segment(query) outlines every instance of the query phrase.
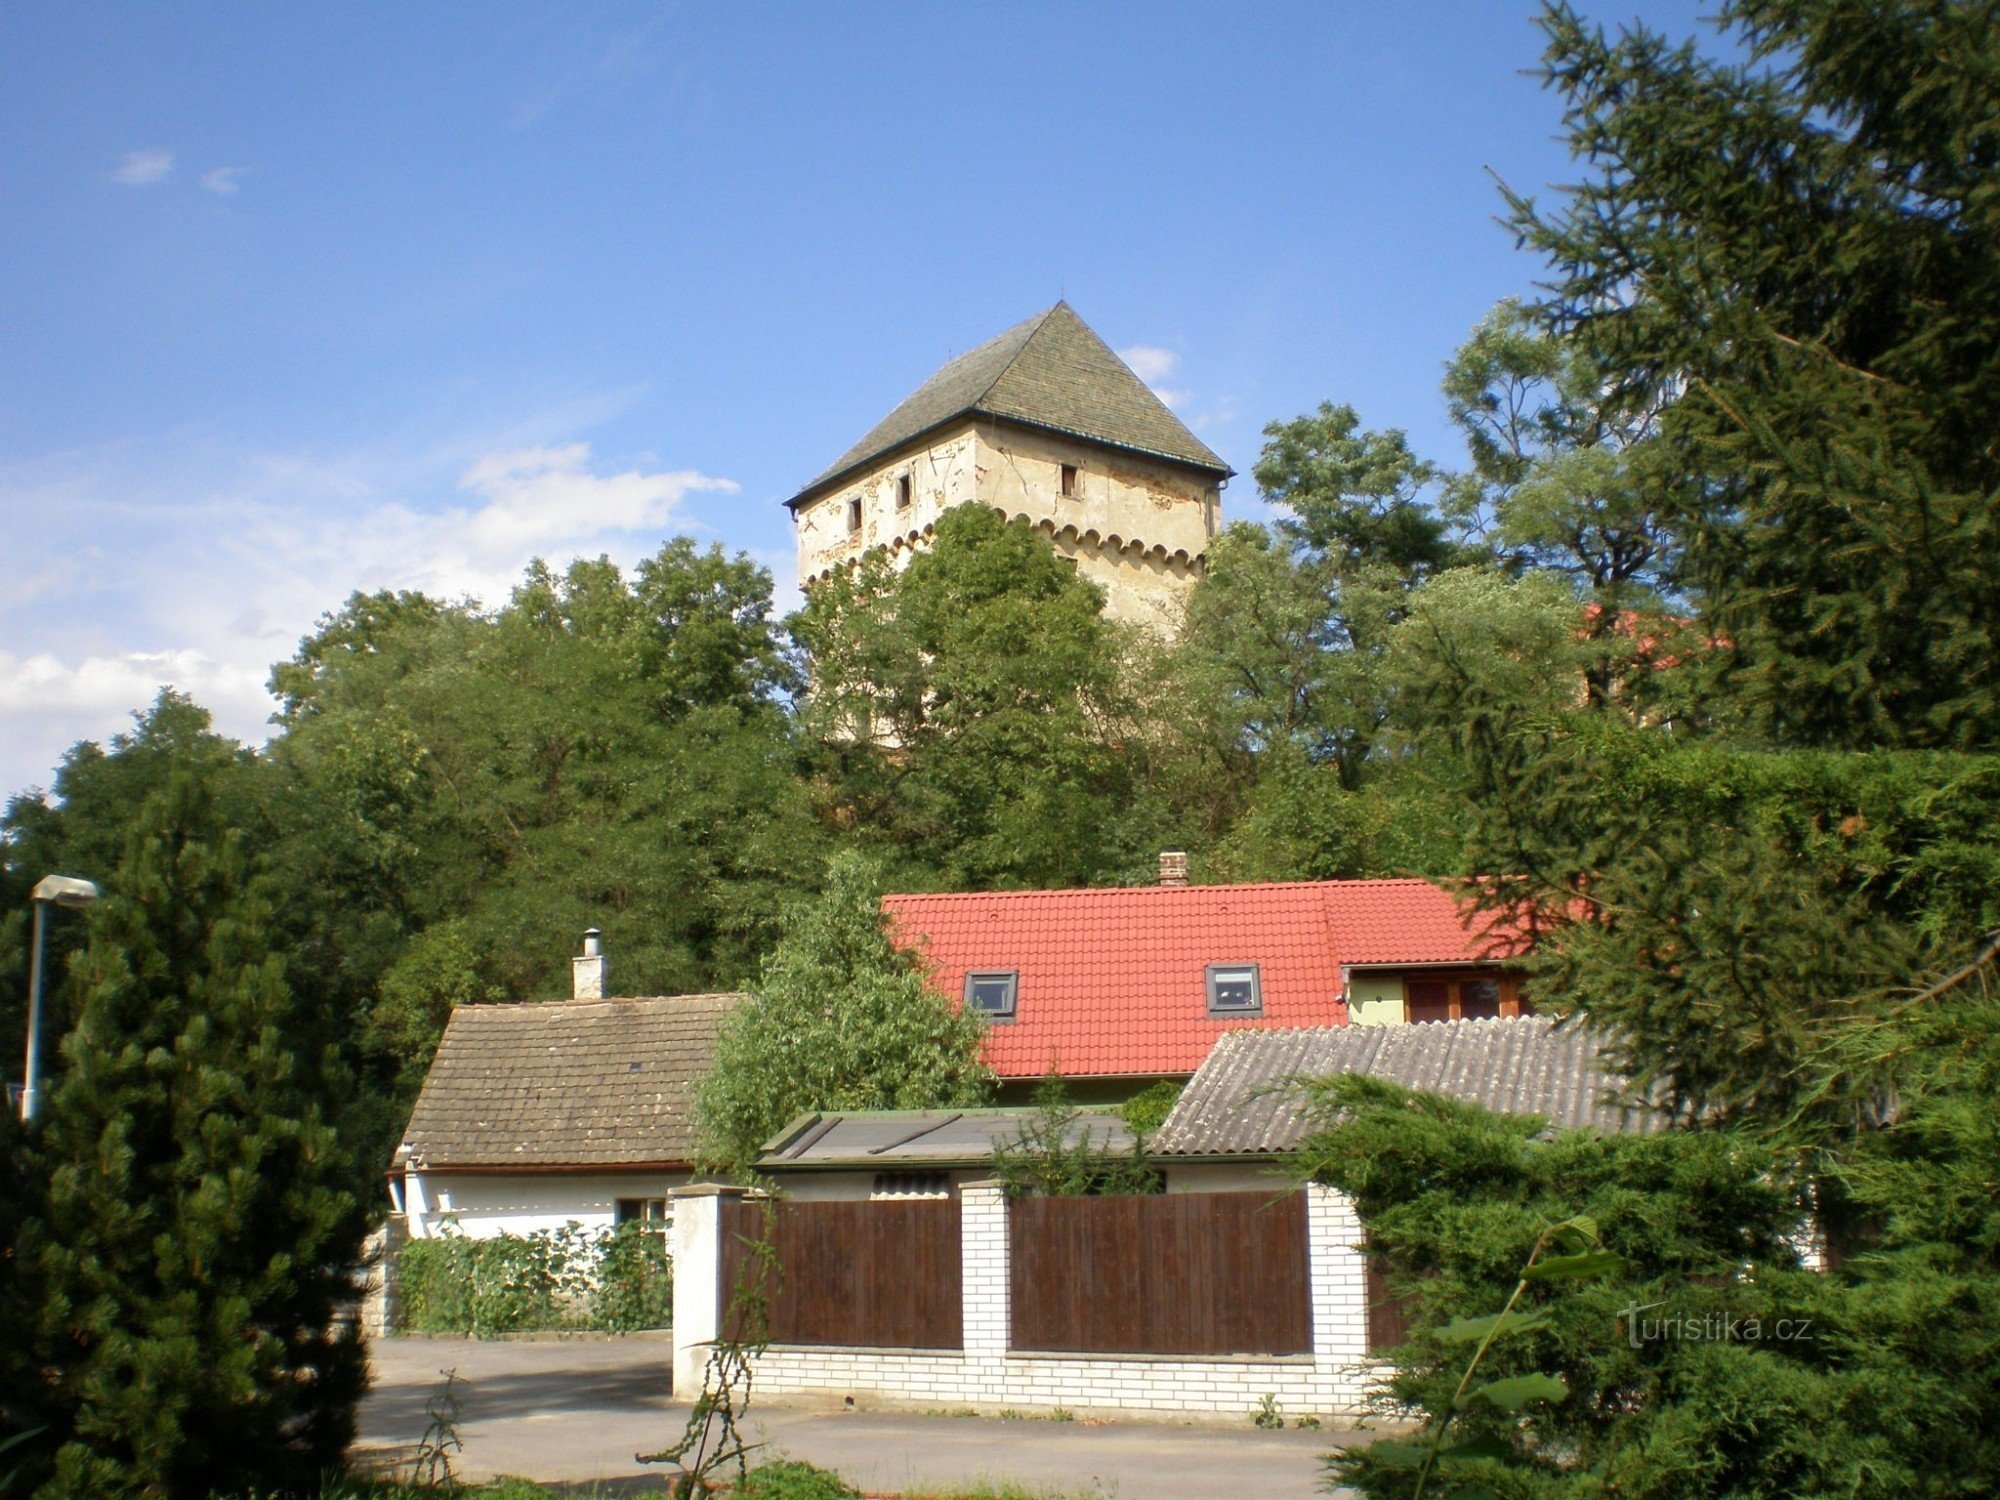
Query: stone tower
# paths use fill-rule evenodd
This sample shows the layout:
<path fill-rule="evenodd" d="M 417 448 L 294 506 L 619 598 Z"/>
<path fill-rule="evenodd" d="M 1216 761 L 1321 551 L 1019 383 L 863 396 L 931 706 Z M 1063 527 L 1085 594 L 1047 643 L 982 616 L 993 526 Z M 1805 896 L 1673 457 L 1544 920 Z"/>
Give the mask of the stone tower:
<path fill-rule="evenodd" d="M 1208 542 L 1220 524 L 1220 490 L 1232 473 L 1068 306 L 1062 302 L 948 363 L 791 500 L 802 585 L 810 584 L 880 548 L 899 561 L 927 545 L 937 519 L 947 507 L 974 502 L 1033 524 L 1105 592 L 1107 615 L 1166 632 L 1177 627 L 1180 601 L 1201 572 Z"/>

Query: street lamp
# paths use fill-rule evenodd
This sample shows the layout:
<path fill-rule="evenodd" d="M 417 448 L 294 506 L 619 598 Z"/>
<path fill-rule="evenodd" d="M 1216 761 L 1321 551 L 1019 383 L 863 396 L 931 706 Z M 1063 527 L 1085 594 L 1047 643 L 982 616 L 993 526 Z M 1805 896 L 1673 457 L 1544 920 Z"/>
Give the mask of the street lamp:
<path fill-rule="evenodd" d="M 88 880 L 54 875 L 43 878 L 30 895 L 34 907 L 30 981 L 30 999 L 24 1085 L 21 1098 L 21 1116 L 24 1122 L 34 1119 L 38 1107 L 41 1042 L 42 979 L 46 910 L 48 906 L 84 907 L 100 898 L 97 886 Z"/>

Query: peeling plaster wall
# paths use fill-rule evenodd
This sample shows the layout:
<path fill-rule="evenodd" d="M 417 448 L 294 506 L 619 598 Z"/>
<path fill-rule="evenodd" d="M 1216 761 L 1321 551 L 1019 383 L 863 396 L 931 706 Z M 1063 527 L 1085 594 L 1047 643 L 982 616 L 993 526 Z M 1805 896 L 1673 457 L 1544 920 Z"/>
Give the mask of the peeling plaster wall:
<path fill-rule="evenodd" d="M 857 562 L 865 552 L 886 547 L 900 566 L 917 547 L 927 545 L 931 528 L 947 507 L 976 500 L 976 439 L 971 422 L 940 437 L 928 447 L 881 464 L 801 508 L 794 517 L 800 581 L 810 584 L 838 567 Z M 897 480 L 906 475 L 911 479 L 911 502 L 906 508 L 897 508 Z M 859 531 L 849 531 L 850 502 L 860 500 L 862 521 Z"/>
<path fill-rule="evenodd" d="M 1168 634 L 1178 631 L 1187 592 L 1200 576 L 1207 544 L 1220 522 L 1220 489 L 1209 475 L 1092 442 L 987 422 L 968 422 L 921 450 L 887 461 L 799 510 L 795 522 L 801 580 L 808 584 L 880 547 L 900 565 L 927 544 L 938 517 L 952 505 L 977 501 L 1009 517 L 1029 520 L 1106 593 L 1106 615 Z M 1077 467 L 1075 494 L 1061 494 L 1061 469 L 1066 463 Z M 898 479 L 911 477 L 912 502 L 899 510 L 896 503 Z M 850 504 L 860 500 L 860 529 L 849 530 Z"/>
<path fill-rule="evenodd" d="M 995 424 L 980 424 L 978 497 L 1010 518 L 1025 518 L 1051 537 L 1060 552 L 1076 561 L 1080 571 L 1106 591 L 1106 615 L 1171 634 L 1179 628 L 1185 595 L 1199 577 L 1207 545 L 1219 521 L 1219 489 L 1209 477 L 1173 464 L 1079 440 Z M 1061 494 L 1061 466 L 1077 466 L 1075 494 Z"/>

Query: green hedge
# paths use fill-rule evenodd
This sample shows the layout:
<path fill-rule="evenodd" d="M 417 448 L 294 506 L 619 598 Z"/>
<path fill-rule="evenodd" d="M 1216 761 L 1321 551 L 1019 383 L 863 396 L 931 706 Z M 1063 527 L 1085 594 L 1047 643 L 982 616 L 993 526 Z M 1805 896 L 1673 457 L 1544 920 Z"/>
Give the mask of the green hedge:
<path fill-rule="evenodd" d="M 561 1229 L 477 1239 L 454 1233 L 407 1243 L 401 1248 L 395 1270 L 400 1296 L 399 1328 L 415 1333 L 460 1333 L 483 1337 L 512 1332 L 571 1329 L 619 1332 L 668 1326 L 672 1302 L 671 1263 L 659 1227 L 627 1222 L 606 1233 L 587 1232 L 574 1220 Z"/>

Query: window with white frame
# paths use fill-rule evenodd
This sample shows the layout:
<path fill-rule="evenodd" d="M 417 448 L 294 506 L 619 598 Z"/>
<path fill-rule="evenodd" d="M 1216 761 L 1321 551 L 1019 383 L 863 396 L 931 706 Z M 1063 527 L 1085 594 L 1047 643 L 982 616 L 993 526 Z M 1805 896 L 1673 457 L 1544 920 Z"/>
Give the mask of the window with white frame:
<path fill-rule="evenodd" d="M 964 1000 L 966 1009 L 996 1021 L 1011 1021 L 1016 1015 L 1018 987 L 1018 971 L 981 971 L 966 974 Z"/>
<path fill-rule="evenodd" d="M 1207 967 L 1207 1002 L 1209 1016 L 1255 1015 L 1262 1013 L 1261 988 L 1259 966 L 1254 964 L 1214 964 Z"/>

